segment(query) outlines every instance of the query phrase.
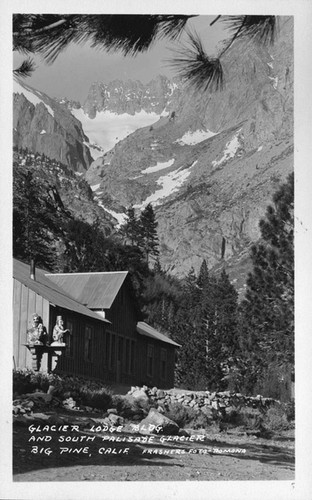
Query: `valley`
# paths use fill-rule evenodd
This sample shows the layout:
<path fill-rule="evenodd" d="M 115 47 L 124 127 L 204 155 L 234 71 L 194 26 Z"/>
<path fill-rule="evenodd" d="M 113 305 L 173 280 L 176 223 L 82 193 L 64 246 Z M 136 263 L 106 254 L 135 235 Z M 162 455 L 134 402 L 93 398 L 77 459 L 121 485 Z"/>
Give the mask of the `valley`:
<path fill-rule="evenodd" d="M 226 56 L 226 86 L 221 92 L 199 94 L 177 78 L 170 80 L 162 75 L 144 85 L 137 81 L 113 81 L 109 84 L 93 83 L 83 104 L 66 99 L 54 99 L 21 83 L 15 87 L 14 126 L 14 144 L 48 156 L 68 165 L 71 170 L 83 176 L 90 186 L 93 200 L 101 209 L 104 217 L 111 219 L 116 231 L 124 224 L 126 210 L 132 205 L 138 214 L 148 203 L 152 203 L 156 214 L 160 247 L 160 263 L 165 270 L 178 277 L 184 277 L 192 266 L 197 272 L 204 258 L 210 269 L 227 271 L 238 291 L 242 294 L 248 266 L 250 246 L 260 238 L 259 223 L 275 191 L 293 170 L 293 54 L 292 19 L 283 17 L 277 41 L 270 49 L 238 39 Z"/>

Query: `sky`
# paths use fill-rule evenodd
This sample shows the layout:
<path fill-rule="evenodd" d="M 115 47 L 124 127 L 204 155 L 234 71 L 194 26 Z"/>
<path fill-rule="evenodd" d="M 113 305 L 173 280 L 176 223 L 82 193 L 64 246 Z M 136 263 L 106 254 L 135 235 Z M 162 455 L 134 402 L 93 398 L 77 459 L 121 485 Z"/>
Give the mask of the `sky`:
<path fill-rule="evenodd" d="M 109 54 L 103 50 L 93 49 L 87 44 L 71 45 L 62 53 L 58 57 L 54 63 L 49 65 L 38 57 L 34 58 L 37 67 L 32 76 L 25 79 L 25 83 L 47 94 L 51 97 L 66 97 L 83 103 L 86 98 L 91 84 L 96 81 L 107 83 L 115 79 L 125 80 L 136 79 L 143 83 L 147 83 L 160 73 L 171 78 L 175 74 L 170 67 L 168 60 L 173 57 L 171 49 L 177 46 L 177 42 L 173 43 L 168 40 L 157 42 L 146 52 L 133 57 L 126 57 L 119 53 Z M 201 38 L 206 51 L 210 54 L 216 54 L 216 44 L 227 36 L 222 23 L 218 22 L 212 26 L 208 26 L 215 16 L 199 16 L 189 20 L 187 26 L 193 30 L 197 31 Z M 24 57 L 20 55 L 14 55 L 13 62 L 15 68 Z"/>

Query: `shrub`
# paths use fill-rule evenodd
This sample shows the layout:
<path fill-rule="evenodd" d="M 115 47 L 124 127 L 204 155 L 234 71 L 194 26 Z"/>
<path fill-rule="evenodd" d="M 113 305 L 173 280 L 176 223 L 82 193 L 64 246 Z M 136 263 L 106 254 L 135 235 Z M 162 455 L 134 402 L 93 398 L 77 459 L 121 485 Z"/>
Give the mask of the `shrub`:
<path fill-rule="evenodd" d="M 287 430 L 291 427 L 284 404 L 277 404 L 268 409 L 264 418 L 264 426 L 267 430 L 272 431 L 280 431 Z"/>
<path fill-rule="evenodd" d="M 191 427 L 194 429 L 205 428 L 211 425 L 211 419 L 206 415 L 202 412 L 189 407 L 183 405 L 179 403 L 172 403 L 168 404 L 164 410 L 164 415 L 168 418 L 176 422 L 179 427 Z"/>
<path fill-rule="evenodd" d="M 41 372 L 35 372 L 31 370 L 27 369 L 19 369 L 13 371 L 13 394 L 22 395 L 20 394 L 30 393 L 38 390 L 46 392 L 51 384 L 56 387 L 60 385 L 61 380 L 60 377 L 54 374 L 49 374 Z"/>
<path fill-rule="evenodd" d="M 116 395 L 112 395 L 112 406 L 116 408 L 118 414 L 127 419 L 129 419 L 136 415 L 138 415 L 143 418 L 147 415 L 150 409 L 151 408 L 156 406 L 155 403 L 142 399 L 136 399 L 131 397 Z"/>
<path fill-rule="evenodd" d="M 51 385 L 55 388 L 54 392 L 54 396 L 63 399 L 70 397 L 78 400 L 79 404 L 105 410 L 111 405 L 112 398 L 109 389 L 100 382 L 72 376 L 66 376 L 62 377 L 58 375 L 41 372 L 37 372 L 27 369 L 13 371 L 13 393 L 19 395 L 34 392 L 38 390 L 46 392 Z"/>
<path fill-rule="evenodd" d="M 211 426 L 212 424 L 212 419 L 208 417 L 205 413 L 201 412 L 196 412 L 194 418 L 190 421 L 189 425 L 192 429 L 196 430 L 197 429 L 205 429 Z"/>
<path fill-rule="evenodd" d="M 79 403 L 83 405 L 103 410 L 107 410 L 111 405 L 112 401 L 112 397 L 107 388 L 103 387 L 103 388 L 90 389 L 88 386 L 83 386 L 79 388 L 78 395 Z"/>
<path fill-rule="evenodd" d="M 264 415 L 259 409 L 247 407 L 243 407 L 237 411 L 233 411 L 233 413 L 224 417 L 222 420 L 227 423 L 231 423 L 238 426 L 242 426 L 249 430 L 259 430 L 263 428 L 263 421 Z"/>
<path fill-rule="evenodd" d="M 164 411 L 164 415 L 168 418 L 176 422 L 179 427 L 183 427 L 191 422 L 196 416 L 196 412 L 192 409 L 181 404 L 177 403 L 168 404 Z"/>

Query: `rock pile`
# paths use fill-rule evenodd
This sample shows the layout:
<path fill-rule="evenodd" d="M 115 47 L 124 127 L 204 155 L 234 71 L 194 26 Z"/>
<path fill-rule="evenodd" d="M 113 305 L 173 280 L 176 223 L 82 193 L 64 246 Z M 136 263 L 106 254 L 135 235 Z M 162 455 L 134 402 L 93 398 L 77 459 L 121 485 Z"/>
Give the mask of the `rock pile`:
<path fill-rule="evenodd" d="M 155 387 L 151 388 L 144 386 L 142 387 L 132 387 L 128 394 L 134 398 L 140 400 L 145 400 L 153 404 L 157 404 L 159 407 L 167 409 L 171 405 L 178 404 L 206 413 L 215 410 L 226 413 L 235 410 L 239 410 L 240 408 L 247 407 L 256 409 L 267 408 L 277 402 L 271 398 L 265 398 L 260 395 L 253 397 L 249 396 L 245 396 L 239 393 L 234 393 L 229 391 L 219 392 L 200 391 L 194 392 L 177 390 L 173 389 L 166 391 Z"/>

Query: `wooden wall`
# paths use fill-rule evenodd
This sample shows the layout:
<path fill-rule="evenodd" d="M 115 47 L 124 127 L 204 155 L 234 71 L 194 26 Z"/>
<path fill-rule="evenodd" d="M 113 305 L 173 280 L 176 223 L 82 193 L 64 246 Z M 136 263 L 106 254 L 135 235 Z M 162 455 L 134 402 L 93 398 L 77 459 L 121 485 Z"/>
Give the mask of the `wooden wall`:
<path fill-rule="evenodd" d="M 106 317 L 111 323 L 108 329 L 108 333 L 110 337 L 109 350 L 108 354 L 109 360 L 107 378 L 109 382 L 130 385 L 134 385 L 138 383 L 138 335 L 136 329 L 138 319 L 132 299 L 127 286 L 123 285 L 119 291 L 110 309 L 105 311 Z"/>
<path fill-rule="evenodd" d="M 139 347 L 138 351 L 139 385 L 147 385 L 149 388 L 154 386 L 158 388 L 165 389 L 174 388 L 175 350 L 174 346 L 140 335 Z M 162 375 L 161 359 L 161 350 L 165 350 L 167 359 L 165 376 Z M 153 346 L 153 361 L 151 374 L 148 365 L 148 355 L 149 345 Z"/>
<path fill-rule="evenodd" d="M 32 317 L 35 312 L 42 318 L 44 326 L 48 329 L 49 323 L 49 302 L 41 296 L 37 294 L 15 279 L 13 281 L 13 368 L 23 368 L 27 367 L 31 368 L 32 364 L 31 360 L 31 356 L 28 350 L 24 345 L 27 341 L 27 331 L 32 325 Z"/>
<path fill-rule="evenodd" d="M 107 336 L 106 329 L 106 325 L 103 321 L 94 319 L 71 311 L 63 310 L 60 308 L 56 308 L 51 315 L 52 331 L 56 321 L 56 316 L 61 315 L 63 318 L 65 328 L 70 328 L 70 333 L 64 338 L 67 348 L 59 361 L 55 371 L 57 373 L 63 373 L 99 379 L 107 381 L 107 366 L 105 361 L 106 341 Z M 87 356 L 88 349 L 86 345 L 86 341 L 89 336 L 89 356 Z M 70 352 L 70 341 L 72 344 L 72 352 Z"/>

